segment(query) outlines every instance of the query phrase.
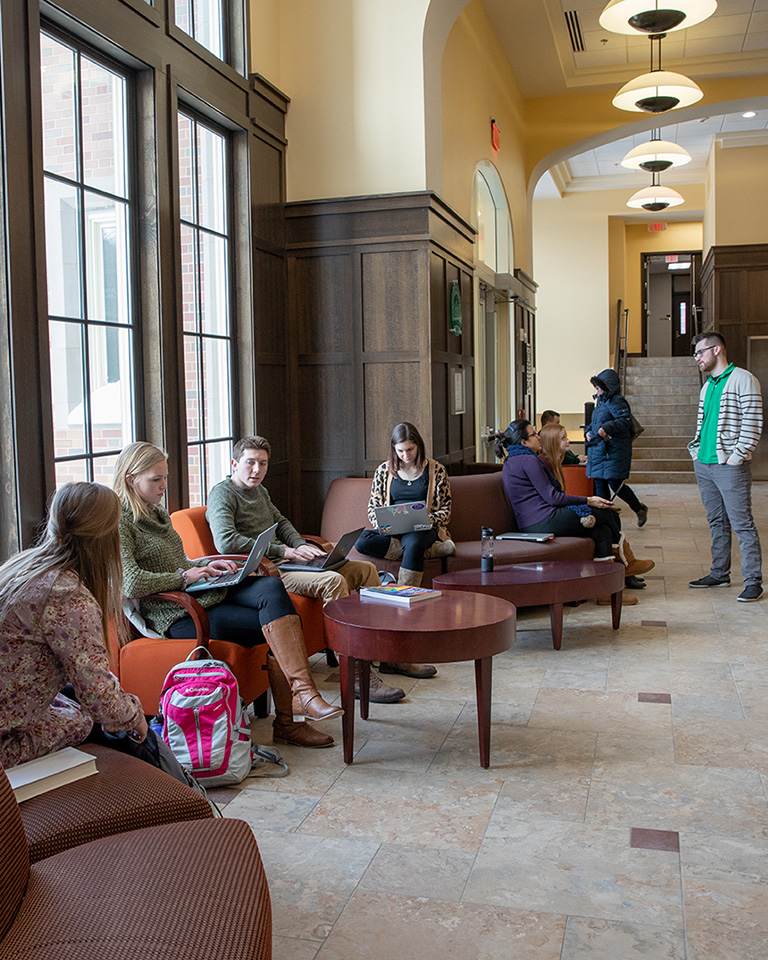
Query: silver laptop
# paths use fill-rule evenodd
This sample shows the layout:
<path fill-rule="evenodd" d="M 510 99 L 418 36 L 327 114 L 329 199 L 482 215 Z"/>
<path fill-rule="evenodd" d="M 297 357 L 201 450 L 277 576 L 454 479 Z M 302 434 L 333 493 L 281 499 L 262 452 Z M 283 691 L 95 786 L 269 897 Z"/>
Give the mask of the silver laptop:
<path fill-rule="evenodd" d="M 545 532 L 537 533 L 510 532 L 495 536 L 497 540 L 518 540 L 538 542 L 545 542 L 555 539 L 554 534 Z"/>
<path fill-rule="evenodd" d="M 342 536 L 333 548 L 331 552 L 317 557 L 310 561 L 284 561 L 280 563 L 280 568 L 299 572 L 322 572 L 335 570 L 348 562 L 347 557 L 358 537 L 364 528 L 361 527 Z"/>
<path fill-rule="evenodd" d="M 416 501 L 414 502 L 398 503 L 374 508 L 379 532 L 390 536 L 417 531 L 431 530 L 432 525 L 425 501 Z"/>
<path fill-rule="evenodd" d="M 186 588 L 186 592 L 191 593 L 212 589 L 234 586 L 256 571 L 261 561 L 266 554 L 277 528 L 277 523 L 273 525 L 261 533 L 256 539 L 250 553 L 243 566 L 234 573 L 225 573 L 211 579 L 200 579 Z"/>

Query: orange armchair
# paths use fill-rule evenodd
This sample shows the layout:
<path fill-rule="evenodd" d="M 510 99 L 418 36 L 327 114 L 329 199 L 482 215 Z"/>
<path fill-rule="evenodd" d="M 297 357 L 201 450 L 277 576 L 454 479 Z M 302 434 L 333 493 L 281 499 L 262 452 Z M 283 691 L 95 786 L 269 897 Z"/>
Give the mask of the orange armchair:
<path fill-rule="evenodd" d="M 182 540 L 187 557 L 219 557 L 206 516 L 207 507 L 203 506 L 184 509 L 171 513 L 172 524 Z M 309 656 L 326 650 L 322 601 L 316 598 L 310 598 L 291 593 L 290 597 L 301 619 L 307 652 Z M 266 571 L 274 575 L 279 575 L 276 566 L 266 559 L 261 564 Z M 327 548 L 329 544 L 320 537 L 304 537 Z M 328 664 L 337 665 L 332 653 Z"/>
<path fill-rule="evenodd" d="M 170 591 L 153 595 L 154 598 L 176 602 L 188 612 L 195 624 L 196 639 L 185 639 L 137 637 L 123 647 L 118 646 L 116 634 L 111 629 L 107 641 L 107 650 L 111 668 L 125 690 L 140 698 L 144 713 L 150 716 L 158 712 L 159 699 L 165 677 L 172 667 L 186 659 L 196 646 L 204 646 L 214 658 L 225 661 L 237 677 L 240 694 L 247 703 L 256 702 L 257 715 L 268 714 L 267 697 L 269 686 L 266 669 L 267 643 L 247 648 L 234 643 L 210 639 L 208 618 L 204 608 L 191 596 L 181 591 Z"/>

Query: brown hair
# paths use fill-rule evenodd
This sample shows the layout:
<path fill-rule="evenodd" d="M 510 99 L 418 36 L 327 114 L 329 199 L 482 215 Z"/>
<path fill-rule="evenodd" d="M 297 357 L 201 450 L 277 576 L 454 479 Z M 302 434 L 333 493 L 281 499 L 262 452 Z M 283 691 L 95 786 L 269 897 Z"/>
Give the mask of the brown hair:
<path fill-rule="evenodd" d="M 270 458 L 271 456 L 271 445 L 265 438 L 257 435 L 242 437 L 233 447 L 233 459 L 239 461 L 247 449 L 264 450 Z"/>
<path fill-rule="evenodd" d="M 390 450 L 387 463 L 389 472 L 392 476 L 396 476 L 401 462 L 395 451 L 396 444 L 407 442 L 412 442 L 417 446 L 418 452 L 416 466 L 422 468 L 426 461 L 425 443 L 414 424 L 403 422 L 396 425 L 393 429 L 390 440 Z"/>
<path fill-rule="evenodd" d="M 102 611 L 102 625 L 105 637 L 111 620 L 114 624 L 120 642 L 125 638 L 121 606 L 122 596 L 122 571 L 119 532 L 120 501 L 114 492 L 102 484 L 87 482 L 65 483 L 52 498 L 45 530 L 39 543 L 7 561 L 0 569 L 0 621 L 4 618 L 30 583 L 53 571 L 59 573 L 72 572 L 92 594 Z"/>
<path fill-rule="evenodd" d="M 540 439 L 543 456 L 546 460 L 549 467 L 560 485 L 561 490 L 565 491 L 565 483 L 562 465 L 564 454 L 560 447 L 563 436 L 567 434 L 567 430 L 559 424 L 549 423 L 544 426 L 540 432 Z"/>
<path fill-rule="evenodd" d="M 126 478 L 130 475 L 135 477 L 147 471 L 161 460 L 167 460 L 167 454 L 153 443 L 139 441 L 131 444 L 123 449 L 116 462 L 114 471 L 113 488 L 120 499 L 131 508 L 134 522 L 138 521 L 140 517 L 149 515 L 149 510 L 147 505 L 127 482 Z"/>

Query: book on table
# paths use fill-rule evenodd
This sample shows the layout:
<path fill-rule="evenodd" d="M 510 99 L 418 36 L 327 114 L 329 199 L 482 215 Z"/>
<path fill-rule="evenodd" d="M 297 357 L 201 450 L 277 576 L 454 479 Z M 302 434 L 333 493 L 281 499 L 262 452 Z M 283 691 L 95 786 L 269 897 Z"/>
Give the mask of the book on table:
<path fill-rule="evenodd" d="M 441 591 L 432 589 L 394 584 L 389 584 L 382 586 L 362 587 L 359 592 L 362 599 L 395 603 L 409 606 L 413 603 L 420 601 L 438 597 L 441 595 Z"/>
<path fill-rule="evenodd" d="M 64 785 L 97 773 L 96 758 L 71 746 L 52 753 L 17 765 L 6 770 L 10 784 L 19 803 Z"/>

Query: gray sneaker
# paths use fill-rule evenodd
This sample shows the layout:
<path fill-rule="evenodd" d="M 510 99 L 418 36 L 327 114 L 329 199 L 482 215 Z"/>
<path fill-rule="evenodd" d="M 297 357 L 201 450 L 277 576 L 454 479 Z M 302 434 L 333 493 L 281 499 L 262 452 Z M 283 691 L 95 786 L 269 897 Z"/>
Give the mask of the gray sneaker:
<path fill-rule="evenodd" d="M 760 600 L 763 595 L 763 589 L 761 584 L 755 583 L 746 586 L 742 592 L 738 597 L 737 600 L 743 602 L 754 602 Z"/>
<path fill-rule="evenodd" d="M 370 672 L 369 701 L 376 703 L 394 703 L 404 698 L 405 694 L 403 689 L 387 685 L 375 671 L 371 668 Z M 360 690 L 359 683 L 359 677 L 356 677 L 355 684 L 355 698 L 359 699 Z"/>
<path fill-rule="evenodd" d="M 689 582 L 689 587 L 694 588 L 725 587 L 730 587 L 730 577 L 718 578 L 711 575 L 706 576 Z"/>

